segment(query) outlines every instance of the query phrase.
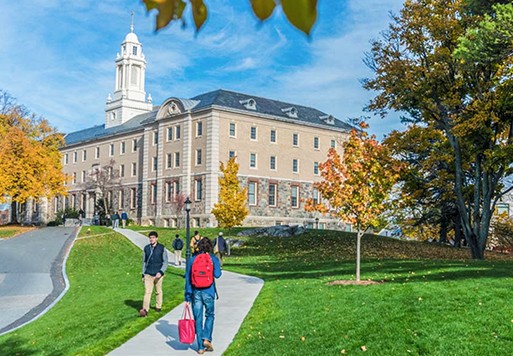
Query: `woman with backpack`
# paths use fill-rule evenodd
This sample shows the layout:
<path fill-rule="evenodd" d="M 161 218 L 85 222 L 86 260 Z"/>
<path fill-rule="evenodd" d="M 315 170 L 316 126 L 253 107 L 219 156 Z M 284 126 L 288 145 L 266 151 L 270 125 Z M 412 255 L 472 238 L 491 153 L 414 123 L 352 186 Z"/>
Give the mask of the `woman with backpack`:
<path fill-rule="evenodd" d="M 212 253 L 212 242 L 206 237 L 204 237 L 197 243 L 198 251 L 197 255 L 193 256 L 188 264 L 186 272 L 185 300 L 186 304 L 192 303 L 193 314 L 195 319 L 196 339 L 198 346 L 198 354 L 202 354 L 206 351 L 213 351 L 212 340 L 214 317 L 214 307 L 216 295 L 215 278 L 219 278 L 222 273 L 219 260 Z"/>

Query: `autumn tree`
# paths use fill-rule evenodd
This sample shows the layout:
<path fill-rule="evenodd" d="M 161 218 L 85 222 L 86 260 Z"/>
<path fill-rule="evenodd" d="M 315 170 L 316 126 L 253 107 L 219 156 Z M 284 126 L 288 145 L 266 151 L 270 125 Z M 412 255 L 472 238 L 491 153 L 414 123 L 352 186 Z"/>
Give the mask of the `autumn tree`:
<path fill-rule="evenodd" d="M 109 209 L 112 209 L 112 201 L 109 201 L 109 192 L 122 188 L 122 184 L 119 169 L 117 169 L 115 160 L 111 159 L 108 163 L 102 166 L 98 165 L 94 165 L 86 177 L 85 181 L 82 185 L 82 188 L 87 191 L 94 191 L 103 201 L 103 209 L 105 209 L 104 214 L 109 215 Z"/>
<path fill-rule="evenodd" d="M 307 200 L 305 207 L 306 211 L 319 211 L 325 213 L 329 212 L 343 221 L 352 223 L 357 232 L 356 281 L 360 282 L 360 254 L 361 238 L 367 229 L 376 225 L 379 221 L 379 217 L 387 208 L 387 202 L 392 188 L 397 177 L 397 168 L 386 146 L 379 143 L 373 134 L 370 138 L 364 129 L 368 126 L 364 121 L 358 122 L 360 129 L 353 129 L 350 133 L 348 140 L 343 143 L 343 153 L 341 157 L 334 147 L 329 150 L 327 160 L 319 164 L 319 168 L 322 180 L 314 184 L 323 199 L 317 203 L 312 200 Z"/>
<path fill-rule="evenodd" d="M 62 170 L 61 155 L 59 149 L 63 144 L 63 136 L 57 132 L 55 128 L 51 127 L 47 121 L 32 114 L 23 106 L 17 104 L 14 98 L 4 91 L 0 89 L 0 203 L 9 197 L 14 204 L 13 209 L 13 220 L 16 221 L 17 204 L 25 202 L 30 199 L 37 200 L 42 197 L 51 197 L 57 195 L 66 194 L 65 183 L 66 177 Z"/>
<path fill-rule="evenodd" d="M 317 18 L 317 0 L 283 0 L 279 1 L 273 0 L 249 0 L 253 13 L 259 20 L 264 21 L 271 17 L 276 8 L 281 6 L 283 12 L 290 23 L 296 28 L 309 35 L 312 28 Z M 142 0 L 145 4 L 147 11 L 155 9 L 159 12 L 156 17 L 156 30 L 159 30 L 174 22 L 180 22 L 185 25 L 184 11 L 188 5 L 191 7 L 194 25 L 197 31 L 199 31 L 209 16 L 209 12 L 207 6 L 203 0 Z"/>
<path fill-rule="evenodd" d="M 496 13 L 494 17 L 481 17 L 470 12 L 464 0 L 439 1 L 435 0 L 407 0 L 399 15 L 394 15 L 388 30 L 372 44 L 372 49 L 367 58 L 367 63 L 376 75 L 364 83 L 365 88 L 378 92 L 367 108 L 383 116 L 391 109 L 408 113 L 408 120 L 440 130 L 449 144 L 454 173 L 454 192 L 465 238 L 469 244 L 472 258 L 483 259 L 492 216 L 496 202 L 512 188 L 503 186 L 504 177 L 511 175 L 513 126 L 512 79 L 510 73 L 513 44 L 511 32 L 495 32 L 489 24 L 501 22 L 507 24 L 507 16 L 501 17 L 498 10 L 512 5 L 495 5 Z M 473 42 L 484 44 L 472 46 Z"/>
<path fill-rule="evenodd" d="M 177 228 L 180 228 L 181 222 L 182 216 L 183 218 L 183 210 L 185 206 L 186 196 L 182 193 L 178 193 L 174 195 L 172 205 L 172 210 L 176 218 Z"/>
<path fill-rule="evenodd" d="M 235 157 L 231 157 L 227 162 L 226 167 L 222 161 L 220 164 L 220 172 L 224 175 L 219 178 L 219 185 L 220 189 L 219 194 L 219 201 L 213 206 L 212 213 L 216 218 L 220 227 L 227 228 L 229 229 L 235 226 L 241 225 L 249 212 L 246 205 L 247 197 L 247 188 L 241 188 L 237 176 L 239 169 L 239 165 L 235 161 Z"/>

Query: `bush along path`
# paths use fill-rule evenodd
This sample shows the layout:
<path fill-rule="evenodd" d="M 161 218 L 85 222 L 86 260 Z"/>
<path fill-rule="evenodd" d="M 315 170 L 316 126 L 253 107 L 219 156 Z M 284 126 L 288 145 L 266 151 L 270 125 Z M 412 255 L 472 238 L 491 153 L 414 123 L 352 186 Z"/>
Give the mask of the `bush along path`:
<path fill-rule="evenodd" d="M 239 329 L 242 322 L 250 310 L 264 283 L 261 279 L 230 272 L 223 270 L 222 276 L 215 282 L 220 299 L 216 300 L 213 339 L 214 352 L 209 352 L 209 355 L 221 355 L 229 346 Z M 113 355 L 184 354 L 196 354 L 196 342 L 192 345 L 180 344 L 178 336 L 178 321 L 182 315 L 184 304 L 181 304 L 121 346 L 109 354 Z M 115 229 L 142 249 L 148 242 L 148 238 L 140 233 L 126 229 Z M 169 251 L 169 261 L 174 261 Z M 175 287 L 184 289 L 184 285 L 180 285 Z"/>

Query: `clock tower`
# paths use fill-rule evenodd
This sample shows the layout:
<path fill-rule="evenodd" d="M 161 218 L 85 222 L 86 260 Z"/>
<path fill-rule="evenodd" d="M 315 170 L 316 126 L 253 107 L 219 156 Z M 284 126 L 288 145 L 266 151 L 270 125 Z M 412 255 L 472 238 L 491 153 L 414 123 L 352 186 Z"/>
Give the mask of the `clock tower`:
<path fill-rule="evenodd" d="M 133 19 L 133 13 L 132 11 L 130 31 L 126 36 L 121 45 L 120 53 L 117 54 L 116 62 L 116 73 L 115 90 L 112 97 L 108 95 L 106 106 L 105 127 L 108 128 L 122 124 L 137 115 L 151 111 L 153 106 L 151 95 L 146 96 L 145 87 L 145 76 L 146 62 L 145 57 L 142 51 L 142 45 L 139 41 L 137 36 L 134 32 Z"/>

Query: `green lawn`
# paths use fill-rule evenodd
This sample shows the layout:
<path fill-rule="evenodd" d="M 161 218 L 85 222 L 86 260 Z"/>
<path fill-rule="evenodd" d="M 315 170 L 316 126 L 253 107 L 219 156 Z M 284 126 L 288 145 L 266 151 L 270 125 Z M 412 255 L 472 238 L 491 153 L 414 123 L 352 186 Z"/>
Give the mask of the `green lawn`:
<path fill-rule="evenodd" d="M 353 234 L 325 231 L 312 231 L 302 236 L 291 238 L 247 238 L 244 247 L 232 250 L 232 256 L 225 258 L 225 269 L 264 278 L 266 284 L 225 355 L 332 355 L 361 353 L 364 346 L 368 355 L 513 355 L 513 261 L 510 255 L 487 254 L 488 261 L 468 261 L 468 251 L 425 243 L 407 242 L 366 235 L 362 242 L 362 279 L 370 279 L 384 283 L 367 286 L 328 286 L 330 281 L 354 279 L 355 238 Z M 141 251 L 121 236 L 106 228 L 93 227 L 88 238 L 77 240 L 71 252 L 67 265 L 71 288 L 62 300 L 39 320 L 0 338 L 0 355 L 102 355 L 115 348 L 158 318 L 153 310 L 147 319 L 136 316 L 142 302 L 143 288 L 140 278 Z M 183 300 L 183 272 L 169 268 L 164 285 L 164 314 Z M 169 248 L 177 230 L 157 228 L 161 241 Z M 199 229 L 204 236 L 215 237 L 219 229 Z M 141 232 L 153 229 L 135 227 Z"/>
<path fill-rule="evenodd" d="M 27 232 L 34 229 L 33 227 L 25 227 L 17 225 L 7 225 L 5 226 L 0 226 L 0 239 L 5 238 L 11 238 L 25 232 Z"/>
<path fill-rule="evenodd" d="M 161 315 L 152 310 L 147 318 L 138 318 L 138 310 L 142 304 L 144 289 L 141 279 L 141 268 L 142 252 L 125 238 L 109 229 L 102 227 L 91 227 L 93 237 L 77 240 L 72 248 L 67 264 L 67 272 L 71 286 L 65 296 L 47 313 L 37 320 L 15 331 L 0 337 L 0 355 L 102 355 L 120 345 L 183 301 L 183 273 L 176 269 L 170 267 L 164 282 L 164 305 Z"/>
<path fill-rule="evenodd" d="M 363 240 L 362 278 L 385 283 L 366 286 L 331 286 L 326 283 L 336 280 L 354 279 L 354 236 L 342 233 L 326 232 L 313 232 L 300 238 L 280 239 L 253 238 L 241 249 L 235 250 L 225 264 L 225 269 L 257 276 L 265 280 L 264 288 L 226 355 L 328 355 L 361 353 L 364 348 L 369 355 L 513 355 L 513 262 L 502 255 L 488 255 L 491 261 L 466 261 L 467 252 L 425 243 L 409 242 L 366 236 Z"/>

